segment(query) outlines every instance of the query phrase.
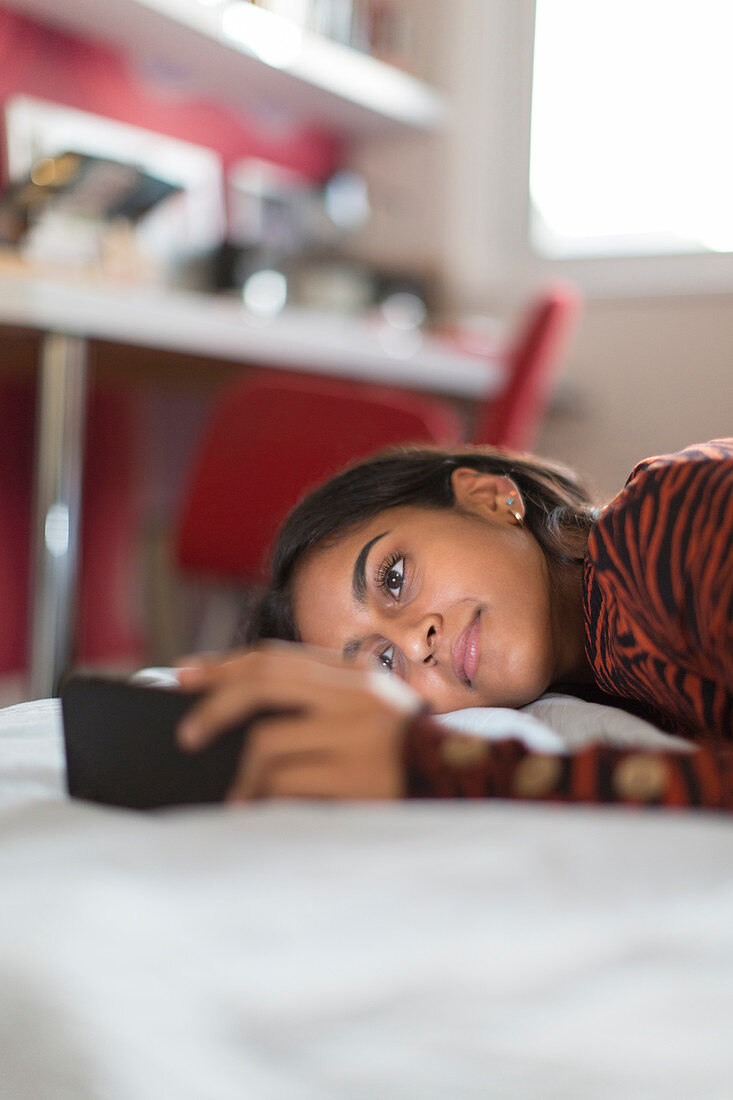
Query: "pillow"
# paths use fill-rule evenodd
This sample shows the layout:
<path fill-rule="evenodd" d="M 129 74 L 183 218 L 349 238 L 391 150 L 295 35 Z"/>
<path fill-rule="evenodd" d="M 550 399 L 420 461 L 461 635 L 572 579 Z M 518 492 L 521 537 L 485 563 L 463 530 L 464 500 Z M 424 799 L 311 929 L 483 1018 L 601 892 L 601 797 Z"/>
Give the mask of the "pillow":
<path fill-rule="evenodd" d="M 695 745 L 687 740 L 664 732 L 650 723 L 620 708 L 590 702 L 571 696 L 558 693 L 547 693 L 520 711 L 547 725 L 557 733 L 568 751 L 576 751 L 592 743 L 617 748 L 635 748 L 665 751 L 694 751 Z"/>
<path fill-rule="evenodd" d="M 588 702 L 575 697 L 558 693 L 549 693 L 519 710 L 500 708 L 469 708 L 437 716 L 437 720 L 448 728 L 493 740 L 517 738 L 533 751 L 547 753 L 573 753 L 590 744 L 600 744 L 616 748 L 634 748 L 671 751 L 693 751 L 695 746 L 686 740 L 666 733 L 642 719 L 619 708 Z"/>

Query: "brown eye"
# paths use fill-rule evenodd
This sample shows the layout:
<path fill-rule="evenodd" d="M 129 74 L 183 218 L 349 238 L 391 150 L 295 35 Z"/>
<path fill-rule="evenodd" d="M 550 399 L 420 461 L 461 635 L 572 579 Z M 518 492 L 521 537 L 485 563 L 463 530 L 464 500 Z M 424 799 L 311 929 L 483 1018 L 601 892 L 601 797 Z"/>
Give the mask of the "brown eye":
<path fill-rule="evenodd" d="M 399 599 L 404 581 L 404 577 L 405 561 L 404 557 L 388 559 L 379 571 L 378 584 L 380 588 L 394 598 Z"/>
<path fill-rule="evenodd" d="M 388 574 L 386 580 L 386 585 L 391 591 L 400 590 L 402 583 L 402 574 L 395 569 L 391 569 Z"/>
<path fill-rule="evenodd" d="M 391 645 L 389 648 L 381 652 L 378 656 L 380 667 L 390 672 L 394 670 L 394 665 L 395 647 Z"/>

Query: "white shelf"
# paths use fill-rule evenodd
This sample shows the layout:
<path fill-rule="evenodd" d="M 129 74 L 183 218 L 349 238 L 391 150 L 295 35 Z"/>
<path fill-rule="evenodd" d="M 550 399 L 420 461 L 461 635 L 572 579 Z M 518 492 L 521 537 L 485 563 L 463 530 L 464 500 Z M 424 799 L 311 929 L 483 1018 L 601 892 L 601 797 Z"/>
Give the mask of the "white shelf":
<path fill-rule="evenodd" d="M 241 3 L 207 6 L 194 0 L 6 0 L 5 5 L 66 31 L 120 48 L 140 66 L 167 74 L 179 87 L 223 101 L 274 123 L 318 124 L 347 139 L 405 131 L 430 131 L 441 127 L 446 111 L 444 100 L 434 89 L 395 68 L 348 47 L 292 27 L 265 10 Z"/>
<path fill-rule="evenodd" d="M 499 392 L 505 379 L 502 362 L 482 359 L 429 334 L 412 339 L 373 320 L 290 308 L 267 323 L 250 315 L 240 301 L 167 288 L 143 287 L 34 274 L 18 265 L 0 268 L 0 324 L 74 335 L 136 346 L 177 351 L 213 358 L 343 377 L 478 400 Z"/>

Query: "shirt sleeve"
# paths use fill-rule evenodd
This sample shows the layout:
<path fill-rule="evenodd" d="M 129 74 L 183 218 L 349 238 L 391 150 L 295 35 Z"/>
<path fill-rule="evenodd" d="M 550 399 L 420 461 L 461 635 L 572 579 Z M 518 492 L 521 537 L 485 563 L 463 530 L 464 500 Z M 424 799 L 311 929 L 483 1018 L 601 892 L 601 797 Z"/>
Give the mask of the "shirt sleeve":
<path fill-rule="evenodd" d="M 645 460 L 635 468 L 622 492 L 605 508 L 589 539 L 584 582 L 587 653 L 598 685 L 606 692 L 651 705 L 658 710 L 657 724 L 696 736 L 711 734 L 733 738 L 733 444 L 733 440 L 717 440 L 689 447 L 679 453 Z"/>
<path fill-rule="evenodd" d="M 594 745 L 572 754 L 543 754 L 530 751 L 523 742 L 512 739 L 489 742 L 476 736 L 447 732 L 428 716 L 415 717 L 406 729 L 403 745 L 404 786 L 405 798 L 492 798 L 592 804 L 609 803 L 656 807 L 693 807 L 733 811 L 733 749 L 700 747 L 688 752 L 617 750 Z"/>

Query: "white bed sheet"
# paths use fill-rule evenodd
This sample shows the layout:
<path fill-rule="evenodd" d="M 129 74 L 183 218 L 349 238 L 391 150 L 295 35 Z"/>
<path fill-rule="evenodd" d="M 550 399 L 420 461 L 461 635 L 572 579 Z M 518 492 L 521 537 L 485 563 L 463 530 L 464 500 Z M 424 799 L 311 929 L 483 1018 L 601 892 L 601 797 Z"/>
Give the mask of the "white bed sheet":
<path fill-rule="evenodd" d="M 0 1096 L 5 1100 L 386 1100 L 489 1098 L 512 1100 L 729 1100 L 733 1092 L 733 831 L 729 818 L 716 815 L 493 803 L 349 805 L 275 804 L 237 810 L 210 807 L 144 815 L 67 802 L 62 795 L 58 714 L 55 704 L 42 702 L 0 713 L 0 880 L 3 898 L 0 940 Z"/>

